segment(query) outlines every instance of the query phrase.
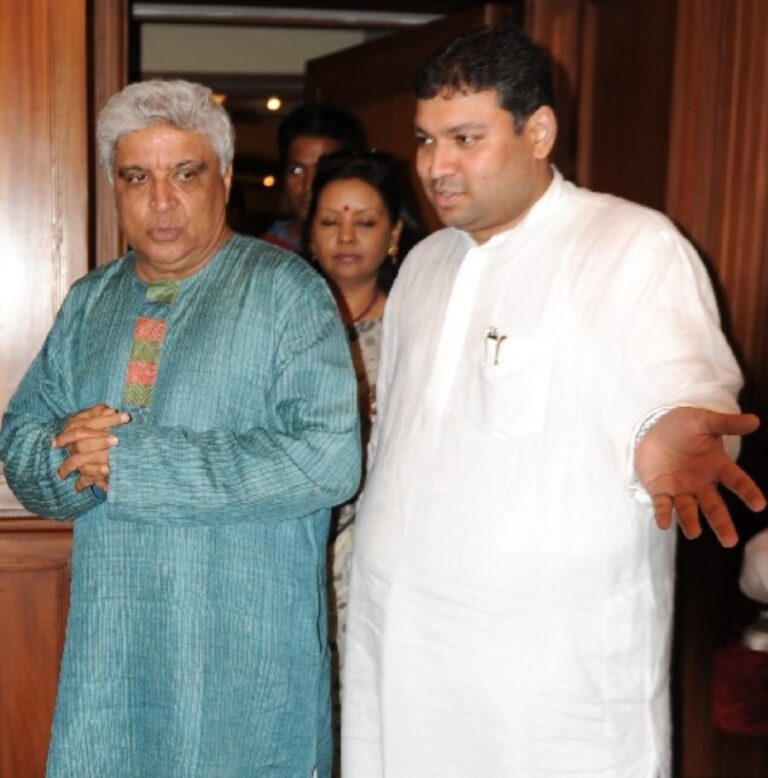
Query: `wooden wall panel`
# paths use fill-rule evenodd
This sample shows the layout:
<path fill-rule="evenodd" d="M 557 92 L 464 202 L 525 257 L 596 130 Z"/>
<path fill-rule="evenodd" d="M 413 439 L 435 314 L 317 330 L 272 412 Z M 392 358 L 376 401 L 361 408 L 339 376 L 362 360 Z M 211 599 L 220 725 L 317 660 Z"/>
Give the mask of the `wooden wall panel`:
<path fill-rule="evenodd" d="M 88 36 L 91 43 L 90 49 L 89 69 L 93 79 L 91 120 L 89 124 L 89 138 L 95 137 L 95 124 L 98 113 L 110 97 L 127 84 L 129 0 L 99 0 L 92 3 Z M 92 217 L 93 226 L 91 245 L 92 265 L 101 265 L 123 254 L 128 247 L 119 230 L 112 188 L 98 159 L 98 153 L 95 144 L 91 155 Z"/>
<path fill-rule="evenodd" d="M 24 521 L 0 521 L 0 775 L 9 778 L 42 778 L 44 771 L 69 602 L 69 593 L 71 532 L 68 525 L 31 519 Z"/>
<path fill-rule="evenodd" d="M 566 177 L 594 190 L 609 192 L 663 211 L 665 203 L 671 92 L 674 50 L 675 4 L 665 0 L 526 0 L 525 29 L 532 37 L 551 52 L 555 63 L 555 85 L 559 132 L 553 160 Z"/>
<path fill-rule="evenodd" d="M 586 3 L 582 44 L 585 55 L 581 76 L 582 98 L 579 114 L 577 180 L 592 189 L 609 192 L 663 211 L 665 198 L 674 48 L 675 3 L 665 0 L 591 0 Z"/>
<path fill-rule="evenodd" d="M 0 196 L 0 270 L 3 282 L 0 286 L 0 362 L 0 407 L 4 408 L 11 392 L 46 335 L 69 284 L 87 270 L 87 162 L 85 48 L 85 0 L 31 0 L 0 5 L 0 91 L 5 97 L 0 103 Z"/>
<path fill-rule="evenodd" d="M 761 414 L 765 428 L 744 442 L 742 460 L 764 488 L 768 487 L 768 315 L 768 7 L 764 0 L 678 0 L 675 71 L 668 174 L 667 211 L 694 241 L 716 277 L 727 332 L 741 359 L 747 381 L 742 400 L 743 407 Z M 679 558 L 678 663 L 680 739 L 679 768 L 682 777 L 721 776 L 752 778 L 768 776 L 768 742 L 721 733 L 712 726 L 712 660 L 715 650 L 737 635 L 756 610 L 737 590 L 741 551 L 726 552 L 710 541 L 681 545 Z M 737 507 L 742 537 L 748 537 L 766 523 L 765 517 L 754 517 Z"/>
<path fill-rule="evenodd" d="M 577 168 L 579 161 L 579 116 L 591 116 L 591 99 L 593 91 L 588 84 L 583 83 L 582 71 L 594 72 L 591 67 L 591 52 L 583 44 L 584 18 L 586 11 L 586 0 L 526 0 L 524 15 L 524 29 L 530 37 L 550 52 L 553 60 L 553 75 L 555 95 L 555 105 L 558 122 L 558 135 L 551 159 L 567 179 L 579 180 Z M 586 153 L 582 151 L 581 157 L 582 165 Z"/>
<path fill-rule="evenodd" d="M 0 141 L 0 297 L 0 412 L 4 409 L 14 389 L 46 336 L 68 287 L 88 268 L 87 233 L 88 194 L 85 23 L 86 0 L 30 0 L 0 3 Z M 11 500 L 0 470 L 0 505 Z"/>
<path fill-rule="evenodd" d="M 768 418 L 768 266 L 768 5 L 762 0 L 718 0 L 709 3 L 681 0 L 668 191 L 669 213 L 686 230 L 712 264 L 721 285 L 729 329 L 739 351 L 749 382 L 746 392 L 747 404 Z"/>

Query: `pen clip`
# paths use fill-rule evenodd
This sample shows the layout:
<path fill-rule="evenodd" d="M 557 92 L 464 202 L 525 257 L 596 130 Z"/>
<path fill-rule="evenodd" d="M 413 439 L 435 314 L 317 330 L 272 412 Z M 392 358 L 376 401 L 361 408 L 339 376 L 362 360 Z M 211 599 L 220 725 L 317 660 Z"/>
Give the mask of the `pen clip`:
<path fill-rule="evenodd" d="M 505 335 L 500 334 L 495 326 L 491 326 L 486 329 L 484 343 L 484 361 L 488 363 L 488 352 L 489 342 L 493 341 L 494 345 L 493 354 L 493 365 L 498 365 L 500 350 L 502 344 L 506 337 Z"/>

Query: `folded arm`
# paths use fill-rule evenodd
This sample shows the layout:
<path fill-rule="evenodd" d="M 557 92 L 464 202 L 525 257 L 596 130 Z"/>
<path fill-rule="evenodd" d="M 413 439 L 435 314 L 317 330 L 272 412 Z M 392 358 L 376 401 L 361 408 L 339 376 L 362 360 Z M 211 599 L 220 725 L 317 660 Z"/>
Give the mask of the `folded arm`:
<path fill-rule="evenodd" d="M 252 390 L 268 393 L 265 402 L 254 402 L 254 407 L 267 406 L 266 415 L 253 413 L 253 426 L 214 421 L 228 417 L 218 413 L 214 403 L 208 416 L 215 422 L 201 429 L 199 424 L 161 423 L 154 413 L 138 414 L 132 422 L 95 430 L 96 422 L 82 419 L 83 396 L 99 389 L 70 386 L 78 351 L 70 345 L 82 342 L 84 328 L 70 326 L 78 305 L 64 306 L 44 348 L 28 372 L 9 406 L 0 438 L 0 456 L 5 462 L 9 484 L 27 509 L 51 518 L 75 518 L 103 501 L 89 486 L 108 487 L 108 516 L 122 520 L 171 521 L 259 520 L 304 515 L 342 501 L 355 492 L 359 481 L 360 451 L 356 388 L 346 337 L 333 301 L 322 281 L 313 274 L 314 283 L 302 276 L 277 303 L 272 340 L 276 345 L 273 354 L 267 357 L 244 346 L 240 359 L 270 359 L 270 385 Z M 184 377 L 184 391 L 195 392 L 195 376 Z M 239 416 L 248 418 L 248 408 Z"/>
<path fill-rule="evenodd" d="M 347 339 L 328 289 L 313 286 L 294 306 L 283 305 L 276 341 L 275 368 L 265 401 L 266 417 L 256 419 L 252 427 L 244 429 L 217 428 L 195 429 L 191 422 L 188 426 L 159 424 L 137 413 L 135 420 L 114 432 L 120 441 L 110 452 L 108 517 L 127 521 L 200 523 L 268 521 L 303 516 L 342 502 L 356 492 L 360 477 L 360 447 L 356 381 L 351 363 Z"/>
<path fill-rule="evenodd" d="M 71 307 L 65 303 L 55 325 L 16 391 L 3 418 L 3 427 L 0 436 L 0 458 L 4 462 L 6 476 L 11 489 L 25 507 L 35 514 L 54 519 L 74 519 L 97 505 L 101 500 L 89 490 L 76 491 L 75 486 L 78 476 L 75 472 L 62 480 L 58 472 L 69 455 L 67 449 L 54 446 L 54 438 L 61 433 L 79 409 L 75 405 L 74 394 L 59 360 L 66 351 L 64 332 Z"/>

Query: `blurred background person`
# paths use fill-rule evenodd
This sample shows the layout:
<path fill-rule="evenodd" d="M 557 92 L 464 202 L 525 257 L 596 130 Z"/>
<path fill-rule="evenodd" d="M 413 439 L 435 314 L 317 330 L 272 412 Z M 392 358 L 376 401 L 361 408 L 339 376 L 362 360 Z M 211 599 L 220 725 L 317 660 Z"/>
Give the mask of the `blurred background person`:
<path fill-rule="evenodd" d="M 278 151 L 288 216 L 273 222 L 262 237 L 267 241 L 300 254 L 302 246 L 303 227 L 309 208 L 313 184 L 319 158 L 323 155 L 338 150 L 362 150 L 366 145 L 365 134 L 361 124 L 351 113 L 337 106 L 321 103 L 307 103 L 296 108 L 285 117 L 278 129 Z"/>
<path fill-rule="evenodd" d="M 357 153 L 340 151 L 323 156 L 319 161 L 305 230 L 306 251 L 329 282 L 350 335 L 350 345 L 357 378 L 363 440 L 366 445 L 375 410 L 375 388 L 382 331 L 382 320 L 388 292 L 395 277 L 398 255 L 407 251 L 415 238 L 424 235 L 417 218 L 408 213 L 408 243 L 404 244 L 403 208 L 405 188 L 400 162 L 395 156 L 375 151 Z M 352 548 L 355 509 L 353 500 L 336 508 L 329 547 L 329 564 L 332 574 L 329 611 L 331 615 L 330 639 L 334 666 L 334 706 L 338 724 L 339 702 L 339 672 L 343 662 L 343 644 L 347 598 L 349 559 Z"/>
<path fill-rule="evenodd" d="M 753 620 L 740 628 L 738 634 L 730 634 L 723 644 L 717 647 L 713 656 L 712 689 L 712 715 L 714 724 L 721 730 L 740 737 L 768 738 L 768 528 L 764 528 L 752 537 L 744 546 L 739 582 L 740 591 L 753 602 Z"/>
<path fill-rule="evenodd" d="M 749 598 L 768 606 L 768 528 L 765 528 L 754 536 L 745 544 L 743 561 L 740 576 L 739 585 L 742 592 Z"/>

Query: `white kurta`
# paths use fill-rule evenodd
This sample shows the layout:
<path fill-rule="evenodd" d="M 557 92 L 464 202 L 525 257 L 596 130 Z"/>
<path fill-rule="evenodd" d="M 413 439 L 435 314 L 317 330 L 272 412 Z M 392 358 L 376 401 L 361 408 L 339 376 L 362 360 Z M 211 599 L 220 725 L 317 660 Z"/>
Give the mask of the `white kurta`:
<path fill-rule="evenodd" d="M 371 468 L 358 514 L 347 641 L 342 758 L 345 778 L 497 778 L 559 775 L 626 778 L 669 775 L 669 670 L 675 533 L 657 530 L 648 506 L 636 500 L 629 489 L 633 429 L 651 411 L 666 404 L 691 404 L 733 412 L 742 378 L 721 330 L 708 276 L 694 251 L 663 215 L 616 198 L 576 188 L 556 173 L 552 185 L 519 225 L 479 246 L 464 232 L 446 228 L 421 243 L 407 259 L 388 303 L 377 394 L 379 415 L 371 451 Z"/>

